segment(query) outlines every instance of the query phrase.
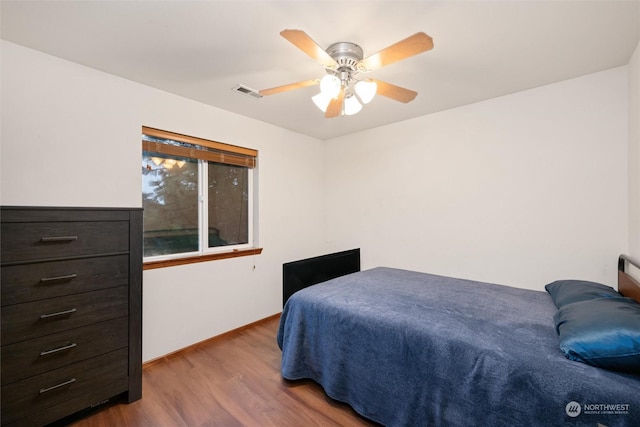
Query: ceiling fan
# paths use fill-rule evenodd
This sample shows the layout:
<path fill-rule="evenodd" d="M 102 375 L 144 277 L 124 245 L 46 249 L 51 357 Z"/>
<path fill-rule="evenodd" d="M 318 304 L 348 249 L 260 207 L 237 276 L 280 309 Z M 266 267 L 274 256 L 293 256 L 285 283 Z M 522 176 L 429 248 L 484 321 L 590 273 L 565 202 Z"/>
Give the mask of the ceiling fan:
<path fill-rule="evenodd" d="M 421 31 L 365 58 L 361 46 L 350 42 L 340 42 L 332 44 L 325 51 L 302 30 L 286 29 L 279 34 L 324 67 L 327 73 L 322 79 L 311 79 L 259 91 L 260 95 L 265 96 L 305 87 L 319 85 L 321 92 L 312 98 L 315 104 L 324 112 L 326 118 L 355 114 L 361 110 L 363 104 L 370 102 L 376 93 L 400 102 L 407 103 L 416 98 L 417 92 L 382 81 L 368 78 L 360 79 L 359 74 L 374 71 L 382 67 L 432 49 L 433 39 Z"/>

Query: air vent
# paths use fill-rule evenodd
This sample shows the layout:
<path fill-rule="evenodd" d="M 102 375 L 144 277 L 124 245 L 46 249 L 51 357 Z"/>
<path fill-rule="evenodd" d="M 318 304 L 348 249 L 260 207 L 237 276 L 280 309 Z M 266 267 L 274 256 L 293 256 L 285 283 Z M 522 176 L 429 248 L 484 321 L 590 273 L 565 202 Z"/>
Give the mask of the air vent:
<path fill-rule="evenodd" d="M 255 90 L 241 84 L 239 84 L 235 86 L 231 89 L 237 92 L 253 98 L 258 99 L 262 98 L 262 94 L 261 96 L 258 91 Z"/>

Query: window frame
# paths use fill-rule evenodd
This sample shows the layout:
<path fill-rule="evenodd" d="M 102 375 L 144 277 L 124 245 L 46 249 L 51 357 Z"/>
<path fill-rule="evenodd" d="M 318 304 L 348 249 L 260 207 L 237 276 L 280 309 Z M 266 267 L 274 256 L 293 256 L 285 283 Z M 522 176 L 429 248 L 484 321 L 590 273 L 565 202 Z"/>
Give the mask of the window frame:
<path fill-rule="evenodd" d="M 145 257 L 143 252 L 143 269 L 150 269 L 223 259 L 245 256 L 259 255 L 263 250 L 257 246 L 257 236 L 255 230 L 257 222 L 255 204 L 255 185 L 258 150 L 213 141 L 143 126 L 142 131 L 142 152 L 148 152 L 180 157 L 188 157 L 198 160 L 198 251 L 158 255 Z M 247 168 L 247 194 L 248 232 L 247 243 L 212 247 L 208 247 L 208 232 L 204 233 L 208 228 L 208 169 L 211 162 Z M 145 136 L 162 140 L 168 140 L 188 144 L 193 147 L 176 146 L 157 141 L 148 141 Z"/>

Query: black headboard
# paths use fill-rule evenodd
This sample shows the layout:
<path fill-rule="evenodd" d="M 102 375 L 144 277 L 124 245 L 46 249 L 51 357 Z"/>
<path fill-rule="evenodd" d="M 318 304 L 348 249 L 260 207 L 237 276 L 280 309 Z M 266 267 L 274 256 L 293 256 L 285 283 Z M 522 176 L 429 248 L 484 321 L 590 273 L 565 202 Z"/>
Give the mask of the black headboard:
<path fill-rule="evenodd" d="M 292 294 L 306 287 L 344 275 L 360 271 L 360 248 L 349 250 L 291 262 L 283 264 L 283 306 Z"/>

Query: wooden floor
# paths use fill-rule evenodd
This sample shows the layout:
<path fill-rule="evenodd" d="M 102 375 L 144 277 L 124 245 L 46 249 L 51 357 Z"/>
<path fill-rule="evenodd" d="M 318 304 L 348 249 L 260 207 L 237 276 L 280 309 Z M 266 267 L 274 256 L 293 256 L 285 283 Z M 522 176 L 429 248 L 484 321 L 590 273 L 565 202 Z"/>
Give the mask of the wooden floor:
<path fill-rule="evenodd" d="M 280 377 L 281 352 L 275 343 L 279 317 L 273 317 L 242 330 L 225 335 L 158 361 L 145 365 L 143 371 L 143 398 L 131 404 L 117 403 L 108 404 L 71 423 L 74 427 L 150 426 L 225 426 L 373 426 L 377 425 L 357 415 L 348 405 L 331 400 L 316 383 L 309 381 L 288 382 Z"/>

